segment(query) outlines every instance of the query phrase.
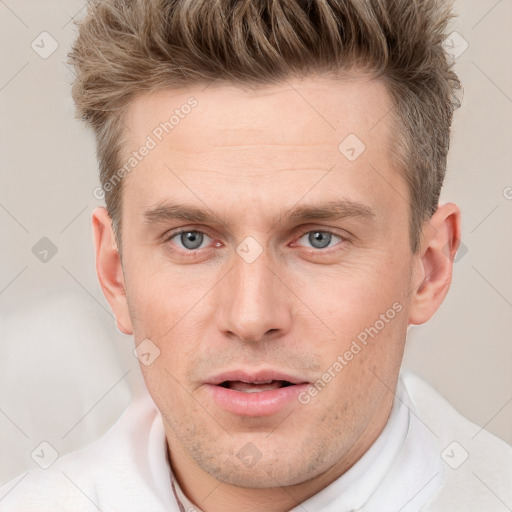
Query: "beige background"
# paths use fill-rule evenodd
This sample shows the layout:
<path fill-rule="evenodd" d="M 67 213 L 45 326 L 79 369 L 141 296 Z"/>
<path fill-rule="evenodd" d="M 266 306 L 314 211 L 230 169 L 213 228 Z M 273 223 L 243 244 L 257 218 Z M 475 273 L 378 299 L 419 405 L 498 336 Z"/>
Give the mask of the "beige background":
<path fill-rule="evenodd" d="M 1 152 L 0 222 L 2 237 L 0 276 L 0 484 L 16 474 L 36 466 L 30 454 L 45 440 L 61 455 L 94 440 L 112 424 L 142 385 L 137 363 L 132 354 L 133 339 L 115 332 L 113 317 L 96 281 L 90 226 L 90 212 L 100 203 L 91 193 L 98 184 L 94 145 L 91 134 L 74 118 L 70 89 L 72 74 L 64 62 L 76 29 L 70 19 L 83 16 L 83 0 L 0 0 L 1 59 L 0 78 Z M 512 0 L 460 0 L 455 4 L 459 17 L 453 27 L 470 46 L 457 60 L 456 68 L 465 86 L 464 106 L 456 114 L 449 170 L 442 199 L 459 203 L 463 213 L 463 252 L 456 264 L 453 285 L 445 304 L 428 325 L 411 329 L 405 364 L 427 379 L 464 415 L 512 444 L 512 273 L 511 269 L 512 227 Z M 50 238 L 58 252 L 44 264 L 31 251 L 42 237 Z M 53 38 L 59 47 L 47 57 Z"/>

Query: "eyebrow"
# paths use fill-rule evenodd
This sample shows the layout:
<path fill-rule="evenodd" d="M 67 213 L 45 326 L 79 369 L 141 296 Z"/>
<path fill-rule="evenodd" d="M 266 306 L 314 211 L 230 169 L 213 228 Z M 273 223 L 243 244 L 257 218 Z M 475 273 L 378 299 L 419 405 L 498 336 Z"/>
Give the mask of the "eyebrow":
<path fill-rule="evenodd" d="M 351 200 L 344 199 L 313 205 L 307 205 L 295 207 L 285 212 L 278 218 L 277 222 L 294 223 L 323 220 L 337 220 L 347 218 L 359 217 L 368 220 L 372 220 L 376 218 L 375 210 L 368 206 Z M 190 222 L 218 223 L 229 224 L 209 210 L 186 204 L 178 203 L 164 203 L 145 209 L 143 214 L 146 224 L 161 223 L 182 220 Z"/>

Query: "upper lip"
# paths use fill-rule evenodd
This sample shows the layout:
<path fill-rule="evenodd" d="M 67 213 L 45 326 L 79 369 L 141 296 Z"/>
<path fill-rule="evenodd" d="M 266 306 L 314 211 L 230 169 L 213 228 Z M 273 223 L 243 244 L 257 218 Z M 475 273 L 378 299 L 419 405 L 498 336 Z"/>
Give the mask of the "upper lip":
<path fill-rule="evenodd" d="M 306 383 L 307 381 L 302 378 L 283 371 L 272 369 L 248 370 L 239 369 L 235 370 L 227 371 L 217 374 L 206 380 L 208 384 L 218 385 L 226 381 L 241 381 L 247 383 L 251 383 L 255 384 L 278 380 L 285 381 L 295 384 Z"/>

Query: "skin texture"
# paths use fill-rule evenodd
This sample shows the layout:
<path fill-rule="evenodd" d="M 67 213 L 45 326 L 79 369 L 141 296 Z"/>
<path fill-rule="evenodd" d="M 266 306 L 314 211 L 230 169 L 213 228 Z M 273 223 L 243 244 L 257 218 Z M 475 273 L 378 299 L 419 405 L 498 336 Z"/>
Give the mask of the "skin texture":
<path fill-rule="evenodd" d="M 325 487 L 352 466 L 377 438 L 389 417 L 409 324 L 422 324 L 433 315 L 448 291 L 460 233 L 460 212 L 454 204 L 443 205 L 423 227 L 421 249 L 413 255 L 409 237 L 408 187 L 392 161 L 393 144 L 389 96 L 383 83 L 356 75 L 342 82 L 312 75 L 253 91 L 223 84 L 160 92 L 135 98 L 127 113 L 127 155 L 141 146 L 153 129 L 193 95 L 198 105 L 126 176 L 123 190 L 122 265 L 105 208 L 97 208 L 93 215 L 98 277 L 122 331 L 134 335 L 137 344 L 148 338 L 161 352 L 150 366 L 140 364 L 147 387 L 163 416 L 173 470 L 187 496 L 204 511 L 286 511 Z M 364 329 L 374 325 L 395 303 L 400 310 L 307 405 L 296 401 L 267 417 L 244 417 L 223 410 L 213 401 L 204 381 L 228 369 L 277 369 L 312 383 L 321 378 Z M 288 222 L 285 214 L 298 207 L 324 204 L 333 201 L 350 201 L 373 214 Z M 145 212 L 167 203 L 187 204 L 204 210 L 214 217 L 200 222 L 145 216 Z M 356 134 L 367 148 L 355 161 L 349 161 L 337 147 L 350 134 Z M 201 247 L 192 255 L 181 236 L 170 237 L 178 228 L 205 233 Z M 262 252 L 252 263 L 245 261 L 236 251 L 247 236 L 257 241 Z M 249 468 L 236 454 L 250 442 L 262 458 Z M 333 232 L 327 248 L 312 245 L 309 232 Z"/>

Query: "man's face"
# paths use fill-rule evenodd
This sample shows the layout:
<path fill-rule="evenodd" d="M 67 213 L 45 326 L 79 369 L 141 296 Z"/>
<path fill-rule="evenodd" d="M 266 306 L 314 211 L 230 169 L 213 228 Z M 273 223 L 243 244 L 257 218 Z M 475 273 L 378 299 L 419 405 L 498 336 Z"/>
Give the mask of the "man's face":
<path fill-rule="evenodd" d="M 124 281 L 130 317 L 137 345 L 142 341 L 156 359 L 149 365 L 141 364 L 146 385 L 163 416 L 172 457 L 180 456 L 221 481 L 244 487 L 271 487 L 298 484 L 330 470 L 349 467 L 378 435 L 389 414 L 406 336 L 414 266 L 409 237 L 408 187 L 391 160 L 395 145 L 391 133 L 390 99 L 383 83 L 360 78 L 336 82 L 314 77 L 250 91 L 230 86 L 197 87 L 142 96 L 131 104 L 127 117 L 127 157 L 152 137 L 157 143 L 127 176 L 124 184 L 122 228 Z M 177 110 L 183 115 L 168 134 L 155 129 Z M 203 211 L 203 217 L 170 215 L 188 208 Z M 333 216 L 315 215 L 311 209 L 333 209 Z M 198 102 L 194 107 L 181 109 L 192 96 Z"/>

